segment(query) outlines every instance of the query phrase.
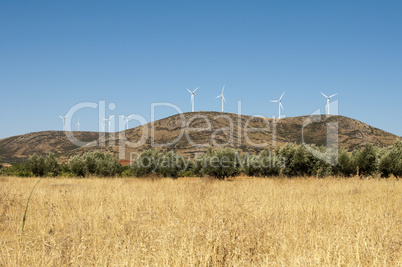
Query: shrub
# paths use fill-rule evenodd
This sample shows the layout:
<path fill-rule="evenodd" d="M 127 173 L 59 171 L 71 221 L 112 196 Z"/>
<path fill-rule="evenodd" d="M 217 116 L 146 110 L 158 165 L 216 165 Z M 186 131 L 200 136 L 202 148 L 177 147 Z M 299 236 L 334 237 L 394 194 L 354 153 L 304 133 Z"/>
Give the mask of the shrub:
<path fill-rule="evenodd" d="M 59 164 L 58 164 L 55 156 L 53 153 L 49 153 L 49 155 L 45 157 L 43 156 L 39 156 L 36 154 L 32 155 L 26 163 L 26 169 L 31 172 L 32 172 L 33 175 L 42 177 L 46 175 L 51 176 L 57 176 L 59 173 L 60 168 Z"/>
<path fill-rule="evenodd" d="M 240 163 L 239 154 L 237 150 L 229 148 L 220 149 L 216 150 L 209 149 L 206 154 L 203 172 L 216 178 L 221 180 L 225 178 L 237 176 L 241 173 L 241 167 Z"/>
<path fill-rule="evenodd" d="M 402 177 L 402 140 L 398 140 L 400 139 L 396 140 L 392 147 L 390 152 L 390 156 L 392 160 L 391 170 L 394 176 L 398 178 Z"/>
<path fill-rule="evenodd" d="M 80 156 L 76 155 L 77 156 L 73 156 L 69 161 L 69 166 L 71 170 L 72 173 L 77 176 L 82 177 L 86 176 L 86 170 L 84 162 Z"/>
<path fill-rule="evenodd" d="M 166 177 L 170 177 L 175 178 L 179 177 L 181 173 L 185 171 L 188 167 L 188 161 L 183 157 L 179 155 L 172 151 L 170 151 L 160 157 L 160 161 L 157 168 L 157 172 L 163 176 Z"/>
<path fill-rule="evenodd" d="M 396 140 L 395 142 L 387 153 L 381 157 L 379 164 L 379 172 L 381 173 L 381 177 L 389 177 L 392 173 L 396 178 L 402 177 L 402 141 L 400 140 Z"/>
<path fill-rule="evenodd" d="M 109 176 L 113 176 L 117 175 L 121 173 L 121 165 L 113 155 L 108 152 L 105 154 L 99 151 L 93 152 L 88 152 L 84 154 L 82 158 L 78 156 L 71 158 L 69 162 L 69 166 L 71 170 L 75 175 L 83 177 L 87 175 Z"/>
<path fill-rule="evenodd" d="M 248 176 L 253 176 L 257 177 L 261 176 L 262 168 L 260 158 L 258 155 L 250 155 L 248 152 L 243 158 L 243 173 L 247 175 Z"/>
<path fill-rule="evenodd" d="M 345 177 L 349 177 L 356 174 L 356 169 L 357 169 L 351 155 L 345 150 L 344 149 L 340 149 L 338 153 L 338 163 L 337 170 L 338 174 Z"/>
<path fill-rule="evenodd" d="M 133 174 L 138 177 L 149 174 L 156 171 L 160 160 L 161 154 L 156 150 L 144 150 L 131 166 Z"/>
<path fill-rule="evenodd" d="M 282 171 L 283 174 L 290 177 L 295 176 L 299 176 L 310 175 L 312 172 L 311 163 L 310 165 L 307 149 L 302 145 L 297 145 L 292 143 L 288 143 L 283 147 L 279 150 L 280 155 L 284 160 L 284 167 Z"/>
<path fill-rule="evenodd" d="M 358 166 L 359 170 L 359 176 L 373 176 L 376 171 L 376 152 L 374 148 L 370 143 L 366 144 L 364 148 L 358 151 L 355 155 L 356 165 Z"/>
<path fill-rule="evenodd" d="M 260 165 L 260 175 L 265 177 L 274 176 L 278 176 L 280 173 L 281 168 L 284 167 L 282 160 L 272 151 L 264 150 L 260 153 L 259 157 Z"/>
<path fill-rule="evenodd" d="M 192 173 L 194 176 L 203 177 L 205 174 L 205 170 L 204 165 L 206 164 L 207 158 L 207 154 L 203 153 L 205 154 L 197 155 L 194 160 L 190 165 L 190 168 Z"/>

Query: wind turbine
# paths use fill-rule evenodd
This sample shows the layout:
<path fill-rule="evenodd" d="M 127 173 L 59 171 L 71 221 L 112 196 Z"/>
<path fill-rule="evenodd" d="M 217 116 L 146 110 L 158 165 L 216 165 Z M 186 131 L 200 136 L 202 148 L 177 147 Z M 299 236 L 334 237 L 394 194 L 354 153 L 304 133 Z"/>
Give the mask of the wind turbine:
<path fill-rule="evenodd" d="M 104 131 L 105 133 L 105 124 L 101 123 L 103 133 Z"/>
<path fill-rule="evenodd" d="M 128 126 L 129 118 L 134 114 L 130 115 L 126 117 L 123 115 L 122 116 L 126 121 L 126 129 L 128 129 Z"/>
<path fill-rule="evenodd" d="M 327 98 L 327 109 L 328 111 L 327 115 L 330 115 L 330 98 L 331 98 L 336 95 L 337 95 L 337 93 L 330 96 L 329 97 L 325 95 L 325 94 L 321 92 L 322 95 L 326 98 Z"/>
<path fill-rule="evenodd" d="M 63 131 L 65 131 L 65 120 L 66 118 L 69 114 L 68 113 L 63 117 L 59 115 L 59 116 L 63 121 Z"/>
<path fill-rule="evenodd" d="M 77 127 L 77 131 L 80 131 L 80 124 L 79 119 L 78 117 Z"/>
<path fill-rule="evenodd" d="M 194 97 L 195 93 L 199 87 L 198 87 L 193 91 L 191 91 L 187 88 L 186 88 L 191 95 L 192 110 L 193 113 L 194 111 Z"/>
<path fill-rule="evenodd" d="M 283 106 L 281 102 L 282 97 L 284 96 L 285 92 L 284 92 L 278 100 L 273 100 L 269 102 L 272 102 L 279 103 L 279 115 L 278 119 L 282 118 L 281 117 L 281 108 L 284 110 Z"/>
<path fill-rule="evenodd" d="M 115 116 L 113 115 L 108 118 L 110 119 L 103 118 L 103 120 L 108 121 L 108 132 L 110 132 L 111 124 L 111 119 Z"/>
<path fill-rule="evenodd" d="M 225 84 L 222 89 L 222 90 L 221 94 L 216 97 L 217 98 L 221 97 L 222 99 L 222 112 L 224 112 L 224 102 L 226 102 L 226 100 L 223 93 L 225 88 Z"/>

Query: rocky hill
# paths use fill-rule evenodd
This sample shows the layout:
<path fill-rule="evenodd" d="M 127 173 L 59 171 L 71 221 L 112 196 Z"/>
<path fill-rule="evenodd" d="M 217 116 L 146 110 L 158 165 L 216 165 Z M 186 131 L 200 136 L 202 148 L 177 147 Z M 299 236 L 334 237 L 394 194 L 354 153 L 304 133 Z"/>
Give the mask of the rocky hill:
<path fill-rule="evenodd" d="M 392 134 L 353 119 L 341 116 L 331 116 L 321 115 L 284 118 L 277 120 L 266 118 L 217 112 L 193 112 L 179 114 L 118 133 L 110 134 L 91 132 L 69 132 L 78 140 L 86 143 L 81 145 L 73 144 L 64 132 L 58 131 L 37 132 L 8 138 L 0 140 L 0 154 L 4 162 L 11 162 L 20 161 L 36 153 L 41 155 L 53 152 L 64 162 L 73 155 L 82 154 L 88 151 L 96 150 L 111 151 L 122 158 L 129 159 L 133 152 L 140 152 L 145 149 L 156 148 L 163 151 L 173 150 L 183 155 L 192 155 L 203 152 L 210 146 L 220 146 L 237 148 L 244 152 L 258 152 L 265 148 L 271 148 L 281 146 L 288 142 L 315 144 L 321 146 L 337 146 L 352 150 L 363 146 L 368 142 L 381 147 L 391 145 L 398 136 Z"/>

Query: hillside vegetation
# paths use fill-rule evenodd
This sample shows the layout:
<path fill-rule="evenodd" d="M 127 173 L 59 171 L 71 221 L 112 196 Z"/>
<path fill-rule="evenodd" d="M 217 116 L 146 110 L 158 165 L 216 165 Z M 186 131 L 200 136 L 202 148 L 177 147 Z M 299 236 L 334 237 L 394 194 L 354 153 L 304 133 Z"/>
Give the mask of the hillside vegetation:
<path fill-rule="evenodd" d="M 166 152 L 155 150 L 145 150 L 127 166 L 122 166 L 112 154 L 98 151 L 85 153 L 82 157 L 77 155 L 70 158 L 67 165 L 59 165 L 53 153 L 46 156 L 39 156 L 35 154 L 24 164 L 17 164 L 8 168 L 0 169 L 0 174 L 11 176 L 15 175 L 23 177 L 32 176 L 66 176 L 75 177 L 98 176 L 102 177 L 113 176 L 132 176 L 141 177 L 155 173 L 161 177 L 177 178 L 181 176 L 196 176 L 200 177 L 209 176 L 221 179 L 235 177 L 241 174 L 258 177 L 269 177 L 284 176 L 288 177 L 303 176 L 314 176 L 318 177 L 337 176 L 345 177 L 358 176 L 365 177 L 369 176 L 374 177 L 378 175 L 387 179 L 391 174 L 398 178 L 402 177 L 402 140 L 396 140 L 394 144 L 387 148 L 379 148 L 369 144 L 362 148 L 351 152 L 343 150 L 335 150 L 288 143 L 284 146 L 275 150 L 264 150 L 258 154 L 242 153 L 238 150 L 230 148 L 222 148 L 214 149 L 210 147 L 206 152 L 192 159 L 184 157 L 172 151 Z"/>
<path fill-rule="evenodd" d="M 88 132 L 71 132 L 76 139 L 86 144 L 81 147 L 75 145 L 67 138 L 66 133 L 59 131 L 40 132 L 11 137 L 0 140 L 0 156 L 7 162 L 22 162 L 34 154 L 41 155 L 46 155 L 51 152 L 55 154 L 59 161 L 66 163 L 70 157 L 77 155 L 81 156 L 87 152 L 99 150 L 105 152 L 107 151 L 117 156 L 120 149 L 118 144 L 123 144 L 126 140 L 135 143 L 142 140 L 137 147 L 125 146 L 125 158 L 129 160 L 131 152 L 141 152 L 148 149 L 158 149 L 164 152 L 171 151 L 185 156 L 194 155 L 206 152 L 208 148 L 212 146 L 216 147 L 223 146 L 237 149 L 242 152 L 258 153 L 266 149 L 281 147 L 288 143 L 294 143 L 299 144 L 303 142 L 319 146 L 331 145 L 327 138 L 328 129 L 336 133 L 339 147 L 351 151 L 361 148 L 368 142 L 379 147 L 385 147 L 391 145 L 399 137 L 353 119 L 341 116 L 307 116 L 284 118 L 279 120 L 228 113 L 212 112 L 192 112 L 176 115 L 166 118 L 115 134 Z"/>

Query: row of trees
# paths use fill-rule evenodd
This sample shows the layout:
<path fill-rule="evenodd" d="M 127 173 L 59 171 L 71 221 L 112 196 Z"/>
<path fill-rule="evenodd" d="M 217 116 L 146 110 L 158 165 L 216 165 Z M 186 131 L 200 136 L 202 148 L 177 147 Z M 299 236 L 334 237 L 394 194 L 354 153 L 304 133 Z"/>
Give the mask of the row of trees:
<path fill-rule="evenodd" d="M 197 176 L 201 177 L 208 175 L 220 179 L 237 176 L 242 173 L 246 175 L 259 177 L 280 176 L 294 177 L 299 176 L 316 176 L 323 177 L 332 175 L 345 177 L 356 176 L 374 176 L 379 174 L 382 178 L 391 176 L 402 177 L 402 140 L 397 140 L 390 148 L 377 148 L 369 144 L 359 150 L 348 152 L 342 149 L 338 151 L 289 143 L 279 149 L 271 151 L 265 150 L 258 154 L 242 154 L 238 151 L 230 148 L 218 149 L 208 149 L 206 153 L 198 156 L 191 161 L 179 155 L 172 151 L 165 153 L 155 150 L 145 150 L 140 155 L 130 166 L 123 167 L 111 153 L 89 152 L 81 156 L 73 156 L 67 165 L 58 164 L 55 155 L 40 156 L 34 155 L 23 165 L 16 165 L 10 168 L 4 168 L 0 171 L 4 174 L 23 176 L 76 176 L 83 177 L 91 175 L 100 176 L 131 176 L 142 177 L 154 173 L 164 177 Z"/>
<path fill-rule="evenodd" d="M 280 176 L 294 177 L 299 176 L 316 176 L 320 177 L 331 176 L 349 177 L 354 176 L 374 176 L 379 174 L 383 177 L 388 177 L 392 174 L 397 177 L 402 177 L 402 141 L 397 140 L 391 148 L 377 148 L 368 143 L 364 148 L 351 152 L 342 149 L 338 151 L 321 148 L 289 143 L 277 150 L 273 151 L 265 150 L 258 154 L 240 154 L 237 150 L 229 148 L 214 150 L 210 148 L 207 152 L 197 157 L 191 162 L 173 152 L 166 154 L 161 154 L 157 151 L 153 150 L 144 151 L 132 166 L 132 174 L 139 177 L 154 172 L 158 173 L 164 176 L 176 177 L 187 174 L 201 177 L 207 175 L 220 179 L 237 176 L 242 173 L 249 176 L 261 177 Z"/>

